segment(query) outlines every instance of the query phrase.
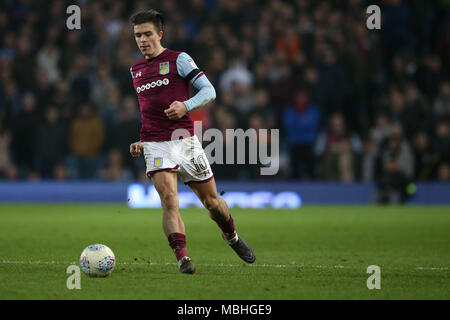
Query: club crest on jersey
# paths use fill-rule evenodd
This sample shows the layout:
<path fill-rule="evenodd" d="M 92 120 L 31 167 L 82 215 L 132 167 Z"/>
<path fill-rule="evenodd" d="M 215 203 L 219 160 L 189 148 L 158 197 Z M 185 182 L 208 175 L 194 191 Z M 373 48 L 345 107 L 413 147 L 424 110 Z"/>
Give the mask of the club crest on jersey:
<path fill-rule="evenodd" d="M 154 158 L 154 167 L 156 167 L 157 168 L 162 166 L 163 162 L 163 158 L 161 157 L 156 157 L 158 158 Z"/>
<path fill-rule="evenodd" d="M 159 68 L 159 72 L 161 75 L 165 75 L 169 73 L 169 62 L 162 62 L 161 64 L 160 62 Z"/>

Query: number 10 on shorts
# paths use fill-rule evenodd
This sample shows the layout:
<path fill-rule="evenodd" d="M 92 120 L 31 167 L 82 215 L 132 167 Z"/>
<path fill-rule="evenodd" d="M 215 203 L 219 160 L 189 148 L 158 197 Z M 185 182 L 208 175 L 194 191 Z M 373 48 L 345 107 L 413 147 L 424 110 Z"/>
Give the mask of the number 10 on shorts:
<path fill-rule="evenodd" d="M 206 161 L 204 160 L 203 155 L 200 155 L 196 158 L 191 158 L 190 162 L 194 165 L 197 172 L 200 172 L 207 169 Z"/>

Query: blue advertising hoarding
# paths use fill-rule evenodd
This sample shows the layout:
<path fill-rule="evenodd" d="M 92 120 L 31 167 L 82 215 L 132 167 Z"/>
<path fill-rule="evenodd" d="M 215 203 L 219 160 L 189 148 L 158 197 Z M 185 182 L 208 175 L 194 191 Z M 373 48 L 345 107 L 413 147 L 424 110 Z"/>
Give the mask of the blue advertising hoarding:
<path fill-rule="evenodd" d="M 258 208 L 268 207 L 279 208 L 297 208 L 304 204 L 370 204 L 372 194 L 375 189 L 374 184 L 308 183 L 280 182 L 261 183 L 253 182 L 237 182 L 217 181 L 217 187 L 219 192 L 223 191 L 222 196 L 230 206 Z M 134 208 L 160 208 L 159 197 L 152 184 L 130 183 L 84 182 L 42 182 L 0 182 L 0 202 L 16 203 L 33 202 L 60 203 L 69 202 L 125 203 Z M 409 200 L 408 204 L 450 204 L 450 183 L 422 183 L 417 185 L 417 193 Z M 202 206 L 192 191 L 186 186 L 180 183 L 178 189 L 181 208 L 192 206 Z"/>

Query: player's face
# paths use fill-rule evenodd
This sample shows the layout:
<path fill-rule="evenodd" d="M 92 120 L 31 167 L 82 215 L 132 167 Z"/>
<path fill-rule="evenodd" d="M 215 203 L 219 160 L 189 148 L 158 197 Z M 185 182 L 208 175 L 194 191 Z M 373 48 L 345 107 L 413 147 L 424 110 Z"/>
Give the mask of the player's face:
<path fill-rule="evenodd" d="M 141 24 L 134 26 L 134 33 L 136 42 L 143 55 L 147 58 L 154 57 L 158 52 L 161 46 L 160 42 L 162 37 L 163 32 L 161 31 L 158 32 L 154 24 L 149 22 Z"/>

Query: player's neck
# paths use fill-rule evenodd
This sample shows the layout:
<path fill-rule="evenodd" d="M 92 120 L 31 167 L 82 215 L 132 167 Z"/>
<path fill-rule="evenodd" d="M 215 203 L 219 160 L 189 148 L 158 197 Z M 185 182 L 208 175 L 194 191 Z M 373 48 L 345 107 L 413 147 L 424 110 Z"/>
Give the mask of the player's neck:
<path fill-rule="evenodd" d="M 152 59 L 156 57 L 162 53 L 165 49 L 164 47 L 160 46 L 159 47 L 155 52 L 153 55 L 146 55 L 145 58 L 148 59 Z"/>

